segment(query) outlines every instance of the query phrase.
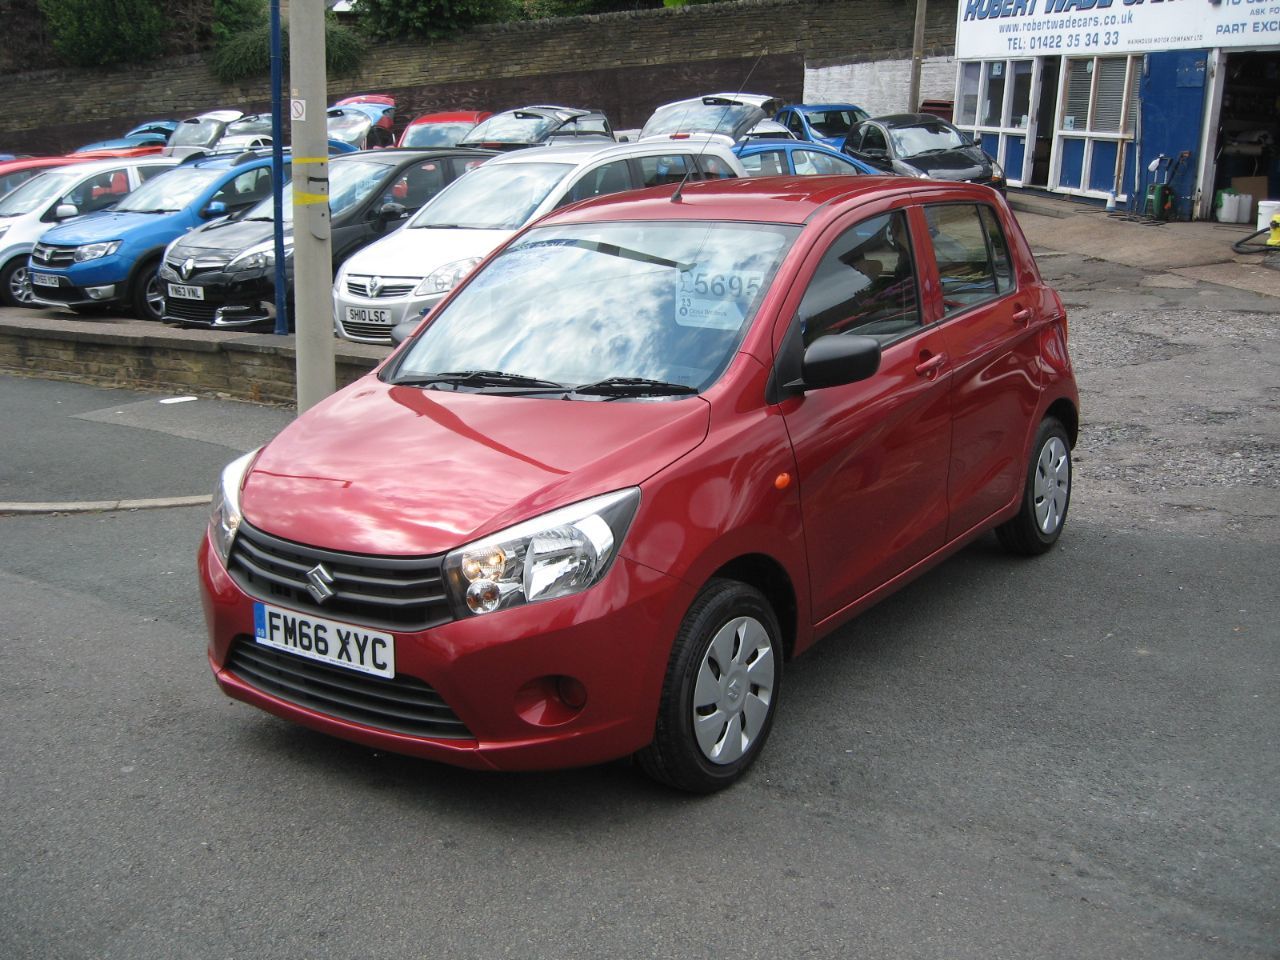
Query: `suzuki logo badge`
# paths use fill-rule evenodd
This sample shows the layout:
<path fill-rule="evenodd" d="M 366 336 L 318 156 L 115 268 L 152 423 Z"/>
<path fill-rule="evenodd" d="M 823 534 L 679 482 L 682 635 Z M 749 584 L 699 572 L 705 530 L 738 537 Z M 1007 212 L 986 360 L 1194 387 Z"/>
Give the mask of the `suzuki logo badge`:
<path fill-rule="evenodd" d="M 335 582 L 332 575 L 323 564 L 319 564 L 307 571 L 306 576 L 308 582 L 307 590 L 318 604 L 322 604 L 335 595 L 333 587 Z"/>

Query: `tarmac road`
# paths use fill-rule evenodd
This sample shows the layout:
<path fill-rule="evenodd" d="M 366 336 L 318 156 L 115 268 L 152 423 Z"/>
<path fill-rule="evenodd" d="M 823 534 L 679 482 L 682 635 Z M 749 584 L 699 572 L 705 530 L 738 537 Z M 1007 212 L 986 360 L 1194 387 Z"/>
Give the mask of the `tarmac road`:
<path fill-rule="evenodd" d="M 1277 510 L 1274 300 L 1198 284 L 1162 287 L 1162 278 L 1068 255 L 1041 260 L 1069 300 L 1085 410 L 1072 513 L 1060 547 L 1036 561 L 1012 560 L 984 539 L 884 603 L 792 665 L 770 748 L 746 781 L 714 798 L 690 799 L 651 785 L 626 764 L 530 776 L 478 775 L 335 742 L 223 699 L 209 677 L 192 564 L 204 507 L 0 517 L 0 884 L 0 958 L 802 957 L 955 958 L 1269 958 L 1280 941 L 1280 766 L 1275 522 Z M 206 494 L 220 465 L 286 422 L 288 412 L 213 400 L 161 405 L 160 397 L 0 376 L 0 501 Z"/>

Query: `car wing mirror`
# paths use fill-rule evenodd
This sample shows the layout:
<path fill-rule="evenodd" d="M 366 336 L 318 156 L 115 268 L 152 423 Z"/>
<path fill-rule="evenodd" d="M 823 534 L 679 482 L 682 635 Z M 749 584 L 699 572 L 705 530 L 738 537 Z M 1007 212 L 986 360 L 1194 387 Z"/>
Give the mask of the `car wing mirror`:
<path fill-rule="evenodd" d="M 225 216 L 228 211 L 227 205 L 221 201 L 212 201 L 201 211 L 201 215 L 206 219 L 212 219 L 218 217 Z"/>
<path fill-rule="evenodd" d="M 384 227 L 392 222 L 404 219 L 408 216 L 408 210 L 404 205 L 396 202 L 386 202 L 377 211 L 376 218 L 379 224 Z"/>
<path fill-rule="evenodd" d="M 392 327 L 390 334 L 393 345 L 398 347 L 406 340 L 412 336 L 418 327 L 422 320 L 422 315 L 410 319 L 404 320 Z"/>
<path fill-rule="evenodd" d="M 881 358 L 881 345 L 875 338 L 853 334 L 837 334 L 820 337 L 805 349 L 801 363 L 801 377 L 786 384 L 788 390 L 796 392 L 843 385 L 867 379 L 878 370 Z"/>
<path fill-rule="evenodd" d="M 78 216 L 80 211 L 76 204 L 64 202 L 57 205 L 54 212 L 55 219 L 64 220 Z"/>

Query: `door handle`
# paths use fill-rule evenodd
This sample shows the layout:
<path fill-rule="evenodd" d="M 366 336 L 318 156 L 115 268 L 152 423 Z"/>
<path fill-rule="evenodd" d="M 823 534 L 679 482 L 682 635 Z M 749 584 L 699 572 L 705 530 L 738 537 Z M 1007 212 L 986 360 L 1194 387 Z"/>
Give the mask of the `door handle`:
<path fill-rule="evenodd" d="M 947 362 L 947 357 L 945 353 L 941 353 L 926 357 L 922 352 L 921 360 L 914 368 L 917 375 L 930 379 L 935 378 L 939 370 Z"/>
<path fill-rule="evenodd" d="M 1015 324 L 1022 325 L 1026 324 L 1031 317 L 1031 310 L 1028 308 L 1022 308 L 1016 310 L 1013 314 L 1012 318 Z"/>

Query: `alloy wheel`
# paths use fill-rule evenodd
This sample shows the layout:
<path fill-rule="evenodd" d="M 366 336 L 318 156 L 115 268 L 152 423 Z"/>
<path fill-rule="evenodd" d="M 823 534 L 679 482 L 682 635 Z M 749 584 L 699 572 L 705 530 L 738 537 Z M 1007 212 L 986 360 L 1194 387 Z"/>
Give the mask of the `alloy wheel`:
<path fill-rule="evenodd" d="M 1033 502 L 1037 525 L 1043 535 L 1052 535 L 1063 521 L 1068 500 L 1070 484 L 1070 465 L 1069 454 L 1065 445 L 1059 437 L 1051 436 L 1041 449 L 1033 481 Z"/>

